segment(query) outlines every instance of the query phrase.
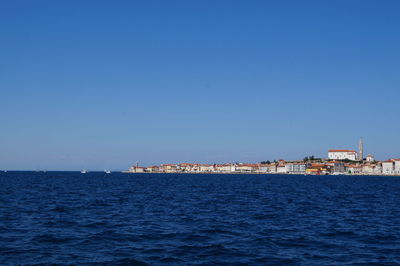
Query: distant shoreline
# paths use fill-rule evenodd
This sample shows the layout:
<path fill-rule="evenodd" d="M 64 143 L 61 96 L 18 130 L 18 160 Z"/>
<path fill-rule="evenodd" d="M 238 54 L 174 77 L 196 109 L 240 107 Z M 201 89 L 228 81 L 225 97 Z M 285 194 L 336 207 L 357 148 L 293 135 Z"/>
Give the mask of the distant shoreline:
<path fill-rule="evenodd" d="M 180 174 L 203 175 L 219 175 L 217 174 L 224 175 L 278 175 L 282 176 L 286 175 L 307 176 L 382 176 L 389 177 L 391 176 L 396 177 L 400 177 L 400 174 L 340 174 L 336 175 L 330 174 L 323 174 L 319 175 L 315 174 L 290 173 L 268 173 L 246 172 L 140 172 L 118 171 L 112 171 L 111 173 L 107 174 L 100 170 L 95 171 L 89 171 L 85 174 L 81 175 L 86 175 L 92 173 L 102 173 L 106 175 L 114 174 L 118 173 L 119 174 L 136 174 L 140 175 L 157 174 L 161 175 L 162 174 Z M 47 171 L 25 170 L 7 170 L 7 172 L 0 172 L 0 177 L 4 174 L 10 173 L 21 172 L 44 173 L 57 173 L 66 172 L 82 174 L 77 170 L 51 170 Z"/>
<path fill-rule="evenodd" d="M 308 176 L 396 176 L 394 177 L 400 176 L 400 174 L 393 174 L 389 175 L 379 174 L 342 174 L 336 175 L 328 174 L 320 175 L 312 174 L 290 173 L 257 173 L 235 172 L 227 172 L 223 173 L 213 172 L 200 172 L 196 173 L 192 172 L 169 172 L 171 173 L 165 172 L 135 172 L 123 171 L 119 173 L 128 174 L 189 174 L 210 175 L 220 174 L 233 175 L 283 175 L 287 175 Z"/>

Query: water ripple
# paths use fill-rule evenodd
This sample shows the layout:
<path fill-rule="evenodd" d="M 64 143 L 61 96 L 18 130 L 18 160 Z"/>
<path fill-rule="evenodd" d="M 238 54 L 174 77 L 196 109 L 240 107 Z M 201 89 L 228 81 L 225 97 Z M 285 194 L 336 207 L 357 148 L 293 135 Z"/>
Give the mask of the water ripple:
<path fill-rule="evenodd" d="M 50 264 L 73 265 L 77 264 L 92 265 L 260 265 L 304 264 L 308 265 L 343 264 L 363 265 L 370 264 L 393 265 L 400 262 L 400 179 L 393 177 L 357 177 L 331 176 L 321 177 L 258 175 L 211 175 L 155 174 L 139 175 L 91 173 L 85 175 L 69 172 L 9 172 L 0 174 L 0 265 L 46 265 Z"/>

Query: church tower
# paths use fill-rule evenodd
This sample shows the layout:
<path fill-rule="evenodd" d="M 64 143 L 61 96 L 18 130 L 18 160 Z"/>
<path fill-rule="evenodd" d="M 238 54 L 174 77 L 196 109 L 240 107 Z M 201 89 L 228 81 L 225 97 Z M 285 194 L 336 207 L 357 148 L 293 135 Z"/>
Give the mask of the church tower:
<path fill-rule="evenodd" d="M 362 138 L 360 138 L 359 145 L 359 160 L 362 161 L 363 161 L 363 142 Z"/>

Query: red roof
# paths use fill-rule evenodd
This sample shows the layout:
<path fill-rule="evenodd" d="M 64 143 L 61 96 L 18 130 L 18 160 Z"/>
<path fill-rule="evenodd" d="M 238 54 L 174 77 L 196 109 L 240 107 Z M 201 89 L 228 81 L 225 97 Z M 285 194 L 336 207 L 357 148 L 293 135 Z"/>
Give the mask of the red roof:
<path fill-rule="evenodd" d="M 325 167 L 326 165 L 325 164 L 313 163 L 310 165 L 313 167 Z"/>
<path fill-rule="evenodd" d="M 348 165 L 347 168 L 362 168 L 362 166 L 356 165 Z"/>
<path fill-rule="evenodd" d="M 256 164 L 248 164 L 244 163 L 244 164 L 237 165 L 240 167 L 240 166 L 251 167 L 257 167 L 260 165 Z"/>
<path fill-rule="evenodd" d="M 327 152 L 357 152 L 354 150 L 343 150 L 337 149 L 339 150 L 330 150 Z"/>

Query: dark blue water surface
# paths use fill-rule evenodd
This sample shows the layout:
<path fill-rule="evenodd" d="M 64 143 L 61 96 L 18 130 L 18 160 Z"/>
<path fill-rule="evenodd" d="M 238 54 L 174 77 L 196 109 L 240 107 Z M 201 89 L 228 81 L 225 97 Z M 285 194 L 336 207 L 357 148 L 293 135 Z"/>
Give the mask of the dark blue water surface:
<path fill-rule="evenodd" d="M 390 177 L 247 175 L 141 174 L 121 174 L 54 172 L 41 173 L 31 172 L 0 172 L 0 264 L 148 264 L 152 265 L 223 264 L 263 265 L 278 264 L 360 264 L 400 264 L 400 177 Z"/>

